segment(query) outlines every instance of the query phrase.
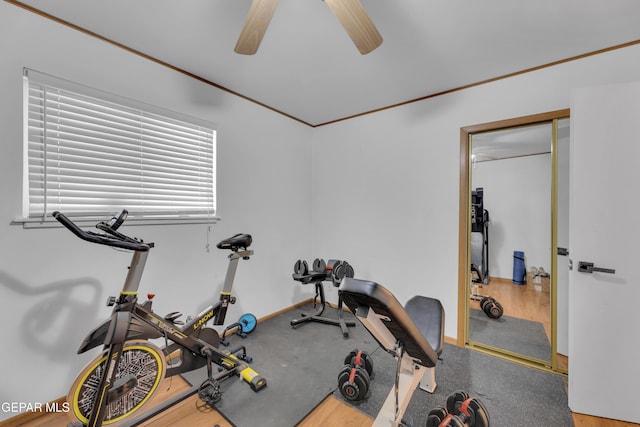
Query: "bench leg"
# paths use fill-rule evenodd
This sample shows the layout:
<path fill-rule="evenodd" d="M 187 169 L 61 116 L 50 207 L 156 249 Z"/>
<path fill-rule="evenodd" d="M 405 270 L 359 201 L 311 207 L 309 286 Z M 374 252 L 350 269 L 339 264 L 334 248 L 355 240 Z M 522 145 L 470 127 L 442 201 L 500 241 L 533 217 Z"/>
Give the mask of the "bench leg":
<path fill-rule="evenodd" d="M 386 399 L 381 409 L 373 423 L 373 427 L 379 427 L 400 426 L 402 422 L 402 418 L 413 394 L 427 370 L 426 367 L 415 364 L 409 356 L 404 354 L 399 364 L 399 370 L 397 373 L 397 382 L 391 390 Z"/>
<path fill-rule="evenodd" d="M 430 368 L 425 368 L 426 370 L 425 374 L 422 378 L 420 382 L 420 389 L 421 389 L 429 393 L 434 393 L 437 386 L 435 378 L 435 367 Z"/>

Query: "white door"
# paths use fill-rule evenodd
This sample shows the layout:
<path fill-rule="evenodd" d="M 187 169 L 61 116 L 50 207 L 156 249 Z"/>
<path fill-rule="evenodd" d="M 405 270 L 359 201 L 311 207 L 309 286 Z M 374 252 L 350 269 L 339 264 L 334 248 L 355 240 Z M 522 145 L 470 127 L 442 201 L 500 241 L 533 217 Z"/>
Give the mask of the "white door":
<path fill-rule="evenodd" d="M 637 396 L 640 385 L 640 82 L 576 89 L 572 96 L 571 121 L 570 257 L 574 265 L 569 278 L 569 405 L 574 412 L 639 423 L 640 413 Z M 616 273 L 595 271 L 580 272 L 579 261 L 592 262 L 595 268 L 614 269 Z"/>

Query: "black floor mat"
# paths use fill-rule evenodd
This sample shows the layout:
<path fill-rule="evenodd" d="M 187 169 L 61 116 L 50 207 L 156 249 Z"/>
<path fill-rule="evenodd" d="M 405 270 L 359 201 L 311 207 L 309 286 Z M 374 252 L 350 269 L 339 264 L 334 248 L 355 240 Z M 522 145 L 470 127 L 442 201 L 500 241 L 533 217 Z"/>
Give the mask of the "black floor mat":
<path fill-rule="evenodd" d="M 235 377 L 227 380 L 222 384 L 223 398 L 215 407 L 239 427 L 282 427 L 293 426 L 301 420 L 327 396 L 336 389 L 338 372 L 343 367 L 345 356 L 356 347 L 371 351 L 379 347 L 362 324 L 349 328 L 349 337 L 344 339 L 340 327 L 313 322 L 298 325 L 295 329 L 290 326 L 290 321 L 299 317 L 302 311 L 312 311 L 311 304 L 281 314 L 258 324 L 245 340 L 235 335 L 229 336 L 229 351 L 243 344 L 253 359 L 252 368 L 267 379 L 267 387 L 259 392 L 253 392 L 248 385 Z M 188 381 L 195 384 L 206 376 L 206 371 L 199 370 L 184 376 Z M 334 319 L 338 317 L 335 309 L 327 307 L 322 315 Z M 353 314 L 344 312 L 343 318 L 355 321 Z"/>

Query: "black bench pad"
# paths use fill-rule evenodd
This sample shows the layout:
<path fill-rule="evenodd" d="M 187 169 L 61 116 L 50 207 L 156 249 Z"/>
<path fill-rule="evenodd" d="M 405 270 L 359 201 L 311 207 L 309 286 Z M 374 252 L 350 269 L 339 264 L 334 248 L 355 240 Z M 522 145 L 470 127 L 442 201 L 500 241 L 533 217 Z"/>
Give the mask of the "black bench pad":
<path fill-rule="evenodd" d="M 425 337 L 439 357 L 442 353 L 444 337 L 444 310 L 441 302 L 437 299 L 421 296 L 414 296 L 404 306 L 405 310 Z"/>
<path fill-rule="evenodd" d="M 377 314 L 389 318 L 384 323 L 394 337 L 401 342 L 406 353 L 426 367 L 433 367 L 437 364 L 438 355 L 426 337 L 441 337 L 444 320 L 444 312 L 439 301 L 429 298 L 421 297 L 408 304 L 411 314 L 401 305 L 392 293 L 381 285 L 373 282 L 350 278 L 345 278 L 339 288 L 339 294 L 342 300 L 352 312 L 358 316 L 358 307 L 369 308 Z M 442 339 L 434 339 L 434 345 L 442 352 Z M 432 323 L 428 322 L 432 317 L 437 320 Z M 417 324 L 411 316 L 416 316 Z M 426 315 L 424 311 L 434 312 Z M 378 343 L 384 347 L 384 343 Z"/>

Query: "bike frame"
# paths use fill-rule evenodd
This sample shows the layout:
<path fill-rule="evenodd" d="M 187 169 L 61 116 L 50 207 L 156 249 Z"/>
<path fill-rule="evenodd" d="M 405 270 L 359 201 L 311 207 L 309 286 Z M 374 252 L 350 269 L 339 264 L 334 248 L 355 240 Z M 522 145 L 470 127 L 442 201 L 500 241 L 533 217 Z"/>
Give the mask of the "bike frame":
<path fill-rule="evenodd" d="M 123 348 L 126 341 L 140 339 L 144 340 L 164 337 L 171 344 L 162 349 L 168 364 L 165 378 L 202 367 L 209 362 L 225 368 L 215 379 L 225 378 L 242 371 L 248 366 L 238 358 L 219 350 L 211 344 L 198 336 L 210 319 L 217 325 L 223 325 L 228 305 L 234 302 L 231 292 L 239 258 L 249 259 L 253 250 L 233 250 L 229 257 L 229 263 L 223 287 L 218 301 L 208 307 L 180 328 L 173 322 L 157 315 L 151 309 L 151 298 L 141 305 L 137 303 L 138 289 L 149 251 L 134 251 L 128 273 L 122 290 L 113 310 L 111 318 L 93 330 L 84 340 L 77 353 L 81 353 L 102 344 L 107 353 L 105 367 L 87 426 L 92 427 L 101 427 L 109 399 L 108 392 L 114 387 L 116 371 Z M 172 355 L 178 350 L 182 350 L 178 362 Z"/>

